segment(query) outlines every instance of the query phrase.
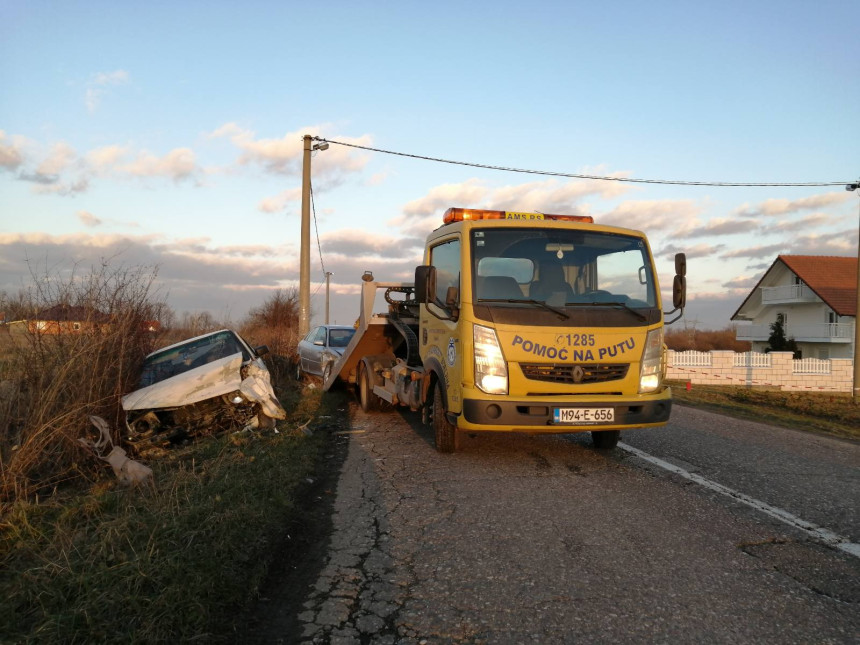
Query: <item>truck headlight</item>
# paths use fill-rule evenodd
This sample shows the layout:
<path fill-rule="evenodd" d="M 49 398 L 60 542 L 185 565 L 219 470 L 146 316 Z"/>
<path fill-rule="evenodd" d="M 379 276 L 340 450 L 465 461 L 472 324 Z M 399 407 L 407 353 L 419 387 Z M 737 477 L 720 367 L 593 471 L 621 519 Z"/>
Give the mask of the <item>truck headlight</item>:
<path fill-rule="evenodd" d="M 648 393 L 656 391 L 661 386 L 661 369 L 663 338 L 663 328 L 658 328 L 648 332 L 645 343 L 645 348 L 642 357 L 640 371 L 640 376 L 639 393 Z"/>
<path fill-rule="evenodd" d="M 505 361 L 495 331 L 490 328 L 474 324 L 473 331 L 474 359 L 475 369 L 474 373 L 476 386 L 481 390 L 489 394 L 506 394 L 508 390 L 508 376 Z"/>

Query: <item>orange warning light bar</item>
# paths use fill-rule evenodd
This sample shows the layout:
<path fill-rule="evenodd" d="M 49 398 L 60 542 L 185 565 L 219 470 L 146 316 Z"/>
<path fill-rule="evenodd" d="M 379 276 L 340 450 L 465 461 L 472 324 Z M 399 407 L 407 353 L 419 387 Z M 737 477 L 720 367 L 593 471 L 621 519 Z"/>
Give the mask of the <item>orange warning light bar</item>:
<path fill-rule="evenodd" d="M 445 211 L 443 218 L 443 223 L 448 224 L 453 222 L 483 220 L 501 220 L 524 221 L 549 220 L 594 223 L 593 216 L 555 215 L 529 212 L 520 212 L 476 209 L 450 208 Z"/>

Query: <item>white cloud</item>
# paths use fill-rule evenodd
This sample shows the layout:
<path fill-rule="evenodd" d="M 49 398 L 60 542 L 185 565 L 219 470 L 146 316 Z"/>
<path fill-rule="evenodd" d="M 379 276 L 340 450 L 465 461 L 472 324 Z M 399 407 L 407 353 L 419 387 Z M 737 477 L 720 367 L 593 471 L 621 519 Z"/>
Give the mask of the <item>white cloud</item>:
<path fill-rule="evenodd" d="M 257 139 L 254 132 L 240 126 L 232 121 L 222 125 L 207 135 L 210 138 L 228 138 L 241 152 L 237 162 L 241 165 L 258 165 L 269 173 L 301 176 L 304 150 L 303 136 L 307 134 L 317 136 L 333 128 L 330 124 L 305 127 L 286 134 L 280 138 Z M 327 150 L 314 152 L 312 158 L 314 177 L 322 183 L 336 184 L 342 181 L 344 175 L 361 171 L 369 160 L 369 156 L 347 146 L 331 144 Z M 368 146 L 373 142 L 369 134 L 358 137 L 332 136 L 331 139 L 357 145 Z"/>
<path fill-rule="evenodd" d="M 98 218 L 88 211 L 80 210 L 76 214 L 81 223 L 88 227 L 95 227 L 100 226 L 103 222 Z"/>
<path fill-rule="evenodd" d="M 110 145 L 94 149 L 86 154 L 86 161 L 94 171 L 99 172 L 109 170 L 118 164 L 128 153 L 128 148 L 117 145 Z"/>
<path fill-rule="evenodd" d="M 590 205 L 581 203 L 585 198 L 595 195 L 610 200 L 632 189 L 628 186 L 617 182 L 593 180 L 577 180 L 561 181 L 555 178 L 516 185 L 489 187 L 479 179 L 472 178 L 463 182 L 436 186 L 430 189 L 425 196 L 411 201 L 403 206 L 401 215 L 390 220 L 388 225 L 400 227 L 405 234 L 424 235 L 440 225 L 442 213 L 449 207 L 484 208 L 494 210 L 538 211 L 543 213 L 584 215 L 590 212 Z"/>
<path fill-rule="evenodd" d="M 45 176 L 58 175 L 71 166 L 74 162 L 76 158 L 76 152 L 71 146 L 64 142 L 60 142 L 53 145 L 50 153 L 48 157 L 42 161 L 36 169 L 37 174 Z"/>
<path fill-rule="evenodd" d="M 171 178 L 177 181 L 183 179 L 191 177 L 197 169 L 194 152 L 188 148 L 178 148 L 171 151 L 162 157 L 158 157 L 146 151 L 141 151 L 133 162 L 116 167 L 119 171 L 137 177 L 151 177 L 162 176 Z"/>
<path fill-rule="evenodd" d="M 94 113 L 100 105 L 102 98 L 106 95 L 108 87 L 128 83 L 129 79 L 129 75 L 127 71 L 123 70 L 116 70 L 111 72 L 101 72 L 94 74 L 87 84 L 85 96 L 85 105 L 90 113 Z"/>
<path fill-rule="evenodd" d="M 4 168 L 10 170 L 15 170 L 24 163 L 24 155 L 22 150 L 23 144 L 21 137 L 15 137 L 9 138 L 3 130 L 0 130 L 0 168 Z"/>
<path fill-rule="evenodd" d="M 641 201 L 625 201 L 613 210 L 607 213 L 595 217 L 595 221 L 600 224 L 606 224 L 647 231 L 650 236 L 655 232 L 671 233 L 678 235 L 692 231 L 698 224 L 697 216 L 701 210 L 701 206 L 692 200 L 643 200 Z"/>
<path fill-rule="evenodd" d="M 821 194 L 794 200 L 782 199 L 768 199 L 755 206 L 744 204 L 735 211 L 736 214 L 748 217 L 785 215 L 818 209 L 843 203 L 852 197 L 851 193 L 843 191 Z"/>
<path fill-rule="evenodd" d="M 759 223 L 753 219 L 735 218 L 711 218 L 704 226 L 698 227 L 687 232 L 685 236 L 689 238 L 730 235 L 753 232 L 759 228 Z"/>
<path fill-rule="evenodd" d="M 302 188 L 295 188 L 283 191 L 275 196 L 263 199 L 258 205 L 258 210 L 267 213 L 275 213 L 284 211 L 289 203 L 294 202 L 298 202 L 301 200 Z"/>

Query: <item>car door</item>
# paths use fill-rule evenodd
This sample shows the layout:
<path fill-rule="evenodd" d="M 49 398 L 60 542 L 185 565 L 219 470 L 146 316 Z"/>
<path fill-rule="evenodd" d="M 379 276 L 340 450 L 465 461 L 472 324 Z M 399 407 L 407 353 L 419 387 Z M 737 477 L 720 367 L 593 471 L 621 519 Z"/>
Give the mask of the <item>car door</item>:
<path fill-rule="evenodd" d="M 308 365 L 305 371 L 319 376 L 322 372 L 323 355 L 326 348 L 326 328 L 321 326 L 317 328 L 316 333 L 313 337 L 308 349 Z"/>

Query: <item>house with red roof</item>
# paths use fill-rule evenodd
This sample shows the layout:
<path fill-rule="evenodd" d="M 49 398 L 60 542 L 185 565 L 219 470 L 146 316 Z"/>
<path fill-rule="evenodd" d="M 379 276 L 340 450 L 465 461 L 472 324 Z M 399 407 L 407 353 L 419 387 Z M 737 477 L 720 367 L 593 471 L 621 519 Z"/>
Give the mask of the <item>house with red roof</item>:
<path fill-rule="evenodd" d="M 752 351 L 761 352 L 767 347 L 771 324 L 780 320 L 783 324 L 787 338 L 794 338 L 804 358 L 853 358 L 854 329 L 857 315 L 857 257 L 779 255 L 730 319 L 734 321 L 749 321 L 749 325 L 738 325 L 737 340 L 752 341 Z"/>

